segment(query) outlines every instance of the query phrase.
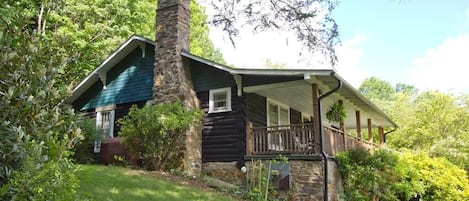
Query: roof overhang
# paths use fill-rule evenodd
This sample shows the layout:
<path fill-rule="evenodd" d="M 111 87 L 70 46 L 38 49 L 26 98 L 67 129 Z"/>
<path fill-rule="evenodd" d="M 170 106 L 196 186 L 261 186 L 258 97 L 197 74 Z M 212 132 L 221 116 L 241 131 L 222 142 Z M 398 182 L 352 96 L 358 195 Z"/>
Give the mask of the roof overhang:
<path fill-rule="evenodd" d="M 363 110 L 384 126 L 397 127 L 396 123 L 392 121 L 390 117 L 372 103 L 342 78 L 332 69 L 274 69 L 252 68 L 235 68 L 208 60 L 185 51 L 182 51 L 181 56 L 236 75 L 240 75 L 283 76 L 303 76 L 305 82 L 301 82 L 301 84 L 306 84 L 319 81 L 327 89 L 332 89 L 337 85 L 337 81 L 340 80 L 343 84 L 337 93 L 345 99 Z M 70 105 L 91 87 L 94 83 L 100 79 L 99 75 L 106 72 L 123 59 L 132 51 L 136 48 L 140 47 L 145 44 L 154 45 L 156 44 L 152 41 L 139 35 L 133 35 L 126 41 L 105 60 L 73 90 L 72 95 L 63 102 Z M 255 90 L 255 85 L 251 88 L 245 88 L 245 90 Z M 335 77 L 331 75 L 335 73 Z"/>
<path fill-rule="evenodd" d="M 182 52 L 183 56 L 188 58 L 205 64 L 228 72 L 232 74 L 245 75 L 262 75 L 266 76 L 281 75 L 303 75 L 304 79 L 310 82 L 314 82 L 319 81 L 327 89 L 331 89 L 335 87 L 340 79 L 342 83 L 342 87 L 336 92 L 345 99 L 368 114 L 383 127 L 397 127 L 397 124 L 387 115 L 380 109 L 371 102 L 341 77 L 332 69 L 264 69 L 234 68 L 205 59 L 187 52 Z M 272 88 L 279 87 L 288 87 L 288 85 L 308 84 L 305 82 L 292 81 L 294 82 L 282 83 L 275 83 L 262 86 L 262 88 L 268 87 Z M 250 91 L 254 91 L 261 86 L 250 86 L 243 89 L 249 92 Z"/>
<path fill-rule="evenodd" d="M 142 45 L 147 44 L 154 45 L 154 42 L 148 39 L 137 35 L 133 35 L 127 40 L 117 49 L 105 60 L 93 71 L 73 89 L 71 96 L 65 99 L 63 103 L 70 105 L 74 102 L 82 95 L 96 82 L 100 80 L 100 76 L 104 75 L 115 65 L 123 59 L 131 52 L 136 48 L 142 47 Z"/>
<path fill-rule="evenodd" d="M 205 64 L 230 73 L 232 74 L 245 75 L 263 75 L 267 76 L 280 75 L 302 75 L 306 76 L 317 75 L 329 75 L 333 71 L 330 69 L 313 69 L 315 70 L 307 69 L 276 69 L 254 68 L 235 68 L 214 62 L 187 52 L 183 51 L 182 56 Z"/>
<path fill-rule="evenodd" d="M 387 127 L 392 127 L 397 128 L 397 124 L 386 114 L 380 109 L 365 97 L 357 90 L 353 87 L 346 81 L 336 73 L 334 76 L 328 75 L 329 76 L 321 75 L 315 75 L 314 78 L 320 82 L 329 89 L 333 89 L 337 84 L 339 79 L 342 83 L 342 86 L 336 93 L 341 97 L 362 110 L 366 113 L 371 117 L 372 117 L 374 121 L 379 122 L 380 126 Z"/>

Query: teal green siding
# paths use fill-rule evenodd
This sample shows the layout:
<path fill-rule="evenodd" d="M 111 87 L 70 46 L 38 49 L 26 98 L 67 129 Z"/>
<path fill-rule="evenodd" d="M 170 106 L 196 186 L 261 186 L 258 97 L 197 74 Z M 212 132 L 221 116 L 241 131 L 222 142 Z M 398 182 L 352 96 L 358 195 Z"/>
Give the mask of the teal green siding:
<path fill-rule="evenodd" d="M 146 45 L 145 53 L 146 57 L 142 58 L 141 48 L 136 48 L 131 52 L 107 72 L 107 80 L 106 89 L 103 89 L 103 83 L 99 80 L 96 82 L 80 97 L 72 104 L 76 110 L 85 110 L 113 104 L 119 104 L 150 100 L 152 99 L 154 51 L 152 45 Z M 218 88 L 231 87 L 236 90 L 236 83 L 232 75 L 227 72 L 194 60 L 190 60 L 190 68 L 192 81 L 196 92 L 202 92 Z M 274 83 L 290 81 L 303 79 L 303 75 L 293 76 L 246 75 L 242 75 L 242 80 L 243 86 L 250 86 Z"/>
<path fill-rule="evenodd" d="M 194 86 L 194 90 L 197 92 L 207 91 L 211 89 L 214 89 L 226 87 L 235 87 L 236 85 L 233 75 L 225 71 L 217 69 L 211 66 L 192 60 L 191 62 L 190 60 L 192 80 Z"/>
<path fill-rule="evenodd" d="M 82 110 L 114 104 L 118 104 L 141 101 L 152 99 L 153 75 L 153 58 L 154 52 L 152 46 L 147 45 L 146 49 L 145 58 L 142 58 L 141 48 L 137 48 L 134 50 L 120 62 L 110 70 L 107 73 L 107 80 L 106 89 L 104 89 L 100 80 L 92 86 L 82 97 L 74 103 L 75 108 L 79 108 Z"/>

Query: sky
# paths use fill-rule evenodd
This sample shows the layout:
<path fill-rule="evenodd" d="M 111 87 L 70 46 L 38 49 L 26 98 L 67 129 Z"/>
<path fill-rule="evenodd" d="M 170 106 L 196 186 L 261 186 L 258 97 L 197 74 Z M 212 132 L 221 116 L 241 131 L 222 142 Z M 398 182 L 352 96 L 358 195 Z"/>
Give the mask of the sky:
<path fill-rule="evenodd" d="M 335 68 L 340 76 L 357 88 L 365 78 L 373 76 L 389 82 L 394 85 L 399 82 L 413 85 L 422 90 L 438 90 L 453 93 L 469 93 L 469 0 L 348 0 L 342 0 L 332 14 L 338 25 L 341 43 L 335 47 L 339 61 Z M 240 36 L 236 39 L 236 47 L 232 46 L 226 35 L 216 28 L 212 26 L 211 38 L 217 48 L 221 50 L 227 63 L 240 67 L 257 68 L 263 67 L 267 58 L 275 63 L 285 64 L 289 68 L 331 68 L 330 64 L 318 64 L 310 58 L 317 58 L 308 53 L 295 40 L 291 33 L 282 33 L 270 32 L 253 34 L 249 29 L 241 30 Z"/>

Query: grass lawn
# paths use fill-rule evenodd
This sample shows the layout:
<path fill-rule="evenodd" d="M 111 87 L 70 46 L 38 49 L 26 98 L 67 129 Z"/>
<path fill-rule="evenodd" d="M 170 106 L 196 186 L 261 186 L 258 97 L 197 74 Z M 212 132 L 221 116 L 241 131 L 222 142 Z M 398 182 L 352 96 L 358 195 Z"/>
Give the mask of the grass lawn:
<path fill-rule="evenodd" d="M 94 165 L 80 165 L 80 170 L 78 174 L 80 181 L 80 193 L 84 194 L 92 199 L 102 201 L 175 201 L 179 200 L 183 201 L 200 200 L 233 201 L 233 198 L 220 195 L 215 192 L 187 184 L 189 182 L 173 181 L 168 179 L 160 178 L 154 174 L 146 171 L 126 169 L 122 167 Z"/>

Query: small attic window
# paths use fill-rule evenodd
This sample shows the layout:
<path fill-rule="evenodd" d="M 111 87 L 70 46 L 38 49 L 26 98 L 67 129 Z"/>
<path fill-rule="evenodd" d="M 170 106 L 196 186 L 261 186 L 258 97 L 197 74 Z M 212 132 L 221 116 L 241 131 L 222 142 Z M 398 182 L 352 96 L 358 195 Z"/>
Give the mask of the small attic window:
<path fill-rule="evenodd" d="M 209 91 L 209 113 L 213 113 L 231 111 L 231 89 L 232 88 L 228 87 L 226 88 L 214 89 Z"/>

